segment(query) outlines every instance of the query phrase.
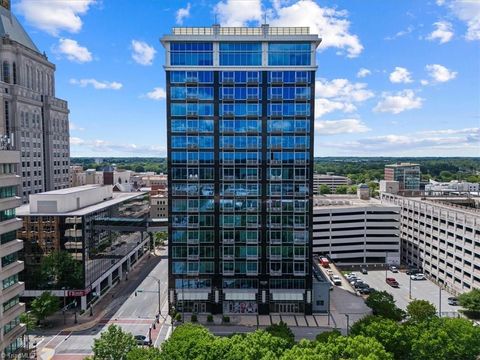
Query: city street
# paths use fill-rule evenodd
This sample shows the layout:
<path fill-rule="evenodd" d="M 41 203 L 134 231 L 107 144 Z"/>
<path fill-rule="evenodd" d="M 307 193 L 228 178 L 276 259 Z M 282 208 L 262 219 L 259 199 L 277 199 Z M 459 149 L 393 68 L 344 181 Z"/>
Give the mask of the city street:
<path fill-rule="evenodd" d="M 107 306 L 103 315 L 96 325 L 81 330 L 81 324 L 76 331 L 65 330 L 54 334 L 35 338 L 37 345 L 37 352 L 40 359 L 51 359 L 55 360 L 66 359 L 81 359 L 90 354 L 94 339 L 99 337 L 101 332 L 106 330 L 110 324 L 116 324 L 134 335 L 144 335 L 148 338 L 150 328 L 155 320 L 159 305 L 158 284 L 155 277 L 161 280 L 161 298 L 162 314 L 159 324 L 156 324 L 156 329 L 152 329 L 152 340 L 155 346 L 159 346 L 170 333 L 170 321 L 165 321 L 168 313 L 167 290 L 167 276 L 168 272 L 166 252 L 162 251 L 162 256 L 151 256 L 143 261 L 136 270 L 131 272 L 128 277 L 126 286 L 120 289 L 114 288 L 104 296 L 111 299 Z M 100 311 L 94 307 L 94 312 Z M 83 315 L 88 317 L 88 313 Z"/>
<path fill-rule="evenodd" d="M 357 272 L 357 275 L 364 281 L 377 290 L 385 290 L 394 296 L 397 306 L 402 309 L 405 309 L 410 301 L 409 296 L 409 275 L 403 272 L 393 273 L 389 270 L 387 272 L 387 276 L 395 278 L 399 284 L 399 288 L 393 288 L 385 282 L 386 275 L 385 270 L 374 270 L 365 275 Z M 411 280 L 411 299 L 420 299 L 430 301 L 438 310 L 439 302 L 439 286 L 428 280 Z M 459 307 L 448 305 L 448 298 L 452 296 L 452 295 L 442 289 L 442 295 L 441 310 L 444 316 L 451 316 L 458 311 Z"/>

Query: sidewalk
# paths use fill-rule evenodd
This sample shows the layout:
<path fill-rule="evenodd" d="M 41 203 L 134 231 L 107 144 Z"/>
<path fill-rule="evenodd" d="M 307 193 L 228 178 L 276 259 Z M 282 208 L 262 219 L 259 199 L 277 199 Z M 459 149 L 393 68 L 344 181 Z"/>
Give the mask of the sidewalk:
<path fill-rule="evenodd" d="M 126 295 L 135 291 L 139 284 L 144 278 L 138 276 L 142 269 L 148 264 L 153 264 L 161 261 L 160 257 L 166 255 L 166 249 L 155 252 L 155 255 L 151 253 L 146 253 L 135 265 L 129 272 L 128 276 L 128 280 L 121 280 L 104 294 L 93 305 L 93 316 L 90 316 L 90 309 L 88 309 L 81 315 L 77 312 L 77 322 L 75 325 L 75 313 L 70 310 L 65 314 L 65 322 L 63 313 L 60 311 L 47 318 L 50 327 L 39 329 L 33 332 L 35 333 L 39 332 L 42 334 L 64 332 L 77 332 L 87 330 L 96 326 L 101 322 L 105 323 L 109 316 L 113 316 L 115 312 L 120 307 L 124 300 L 122 295 Z"/>

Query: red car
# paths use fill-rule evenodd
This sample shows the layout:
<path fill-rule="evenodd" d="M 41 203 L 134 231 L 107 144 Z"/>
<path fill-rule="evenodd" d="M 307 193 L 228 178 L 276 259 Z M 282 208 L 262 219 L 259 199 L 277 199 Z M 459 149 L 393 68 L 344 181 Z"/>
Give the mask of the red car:
<path fill-rule="evenodd" d="M 399 287 L 399 283 L 397 282 L 395 278 L 387 277 L 386 279 L 386 283 L 393 287 L 397 287 L 397 288 Z"/>

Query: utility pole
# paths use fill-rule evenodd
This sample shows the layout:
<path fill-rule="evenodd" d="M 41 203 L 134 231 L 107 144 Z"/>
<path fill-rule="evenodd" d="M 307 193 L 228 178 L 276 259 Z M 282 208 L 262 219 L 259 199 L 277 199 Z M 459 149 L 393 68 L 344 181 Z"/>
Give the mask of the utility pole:
<path fill-rule="evenodd" d="M 346 327 L 347 337 L 349 334 L 349 314 L 343 314 L 346 316 L 347 322 L 347 329 Z"/>
<path fill-rule="evenodd" d="M 409 299 L 413 298 L 411 296 L 411 290 L 412 280 L 411 276 L 413 275 L 409 275 Z"/>
<path fill-rule="evenodd" d="M 441 317 L 441 304 L 442 288 L 440 284 L 439 289 L 439 303 L 438 316 Z"/>

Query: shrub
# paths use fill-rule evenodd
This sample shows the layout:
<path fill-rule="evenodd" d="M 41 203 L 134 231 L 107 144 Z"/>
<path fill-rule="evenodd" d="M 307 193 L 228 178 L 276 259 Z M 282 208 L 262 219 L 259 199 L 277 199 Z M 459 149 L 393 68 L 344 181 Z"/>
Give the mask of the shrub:
<path fill-rule="evenodd" d="M 181 313 L 176 313 L 174 318 L 176 321 L 180 321 L 182 320 L 182 316 Z"/>
<path fill-rule="evenodd" d="M 222 318 L 222 322 L 227 323 L 231 322 L 230 321 L 230 317 L 228 316 L 223 316 Z"/>
<path fill-rule="evenodd" d="M 211 314 L 210 313 L 207 317 L 207 322 L 212 323 L 213 321 L 213 315 Z"/>
<path fill-rule="evenodd" d="M 194 323 L 198 321 L 197 314 L 193 313 L 191 316 L 191 322 Z"/>

